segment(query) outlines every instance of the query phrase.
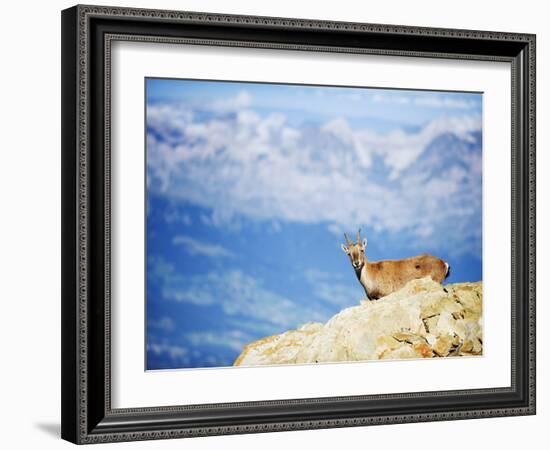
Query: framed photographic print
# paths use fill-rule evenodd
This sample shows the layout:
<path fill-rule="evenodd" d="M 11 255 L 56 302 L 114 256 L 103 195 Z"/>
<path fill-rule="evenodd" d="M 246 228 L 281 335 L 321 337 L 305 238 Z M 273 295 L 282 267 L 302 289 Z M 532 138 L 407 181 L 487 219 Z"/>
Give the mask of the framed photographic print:
<path fill-rule="evenodd" d="M 62 437 L 75 444 L 535 414 L 535 35 L 91 6 L 76 6 L 62 11 Z"/>

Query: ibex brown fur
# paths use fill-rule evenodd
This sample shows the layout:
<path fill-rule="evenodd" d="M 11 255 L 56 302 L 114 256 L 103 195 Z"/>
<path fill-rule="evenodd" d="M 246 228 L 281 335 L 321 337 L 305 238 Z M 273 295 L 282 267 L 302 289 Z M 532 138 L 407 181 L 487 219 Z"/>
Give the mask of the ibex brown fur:
<path fill-rule="evenodd" d="M 349 257 L 358 279 L 364 289 L 368 299 L 375 300 L 390 294 L 404 286 L 408 281 L 429 276 L 436 282 L 441 283 L 449 274 L 449 264 L 434 255 L 424 254 L 408 258 L 396 260 L 384 260 L 376 262 L 369 262 L 364 254 L 367 244 L 366 238 L 361 241 L 359 229 L 355 243 L 351 242 L 348 236 L 344 233 L 347 245 L 341 244 L 342 249 Z"/>

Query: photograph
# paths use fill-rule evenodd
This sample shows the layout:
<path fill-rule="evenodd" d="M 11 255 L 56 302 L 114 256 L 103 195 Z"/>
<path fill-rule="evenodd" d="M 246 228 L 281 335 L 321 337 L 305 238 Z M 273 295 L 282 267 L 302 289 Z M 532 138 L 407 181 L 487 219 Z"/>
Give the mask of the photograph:
<path fill-rule="evenodd" d="M 154 370 L 361 362 L 365 361 L 483 356 L 483 92 L 416 90 L 366 86 L 340 86 L 192 79 L 144 78 L 145 150 L 145 370 Z"/>

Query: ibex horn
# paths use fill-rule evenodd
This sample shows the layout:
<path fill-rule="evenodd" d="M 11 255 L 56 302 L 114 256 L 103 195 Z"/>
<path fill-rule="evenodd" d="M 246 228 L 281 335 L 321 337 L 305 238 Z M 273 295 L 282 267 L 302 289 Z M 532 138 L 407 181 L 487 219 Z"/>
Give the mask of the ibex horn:
<path fill-rule="evenodd" d="M 348 237 L 346 233 L 344 233 L 344 235 L 346 242 L 348 246 L 352 245 L 352 243 Z"/>
<path fill-rule="evenodd" d="M 361 242 L 360 233 L 361 229 L 359 227 L 357 234 L 357 243 L 360 243 Z"/>

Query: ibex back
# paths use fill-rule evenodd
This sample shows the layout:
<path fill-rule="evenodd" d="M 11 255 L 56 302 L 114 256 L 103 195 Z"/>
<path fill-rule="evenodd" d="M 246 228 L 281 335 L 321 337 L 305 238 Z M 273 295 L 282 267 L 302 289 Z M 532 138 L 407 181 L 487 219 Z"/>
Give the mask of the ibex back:
<path fill-rule="evenodd" d="M 349 257 L 358 279 L 365 291 L 368 299 L 373 300 L 386 296 L 399 289 L 411 280 L 429 276 L 435 281 L 441 284 L 449 274 L 449 264 L 434 255 L 424 254 L 408 258 L 396 260 L 384 260 L 376 262 L 369 262 L 364 254 L 367 244 L 366 238 L 361 241 L 359 229 L 355 243 L 351 242 L 348 236 L 344 233 L 347 245 L 341 244 L 342 249 Z"/>

